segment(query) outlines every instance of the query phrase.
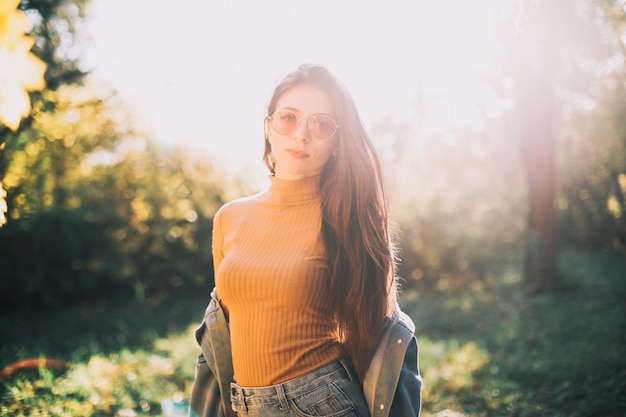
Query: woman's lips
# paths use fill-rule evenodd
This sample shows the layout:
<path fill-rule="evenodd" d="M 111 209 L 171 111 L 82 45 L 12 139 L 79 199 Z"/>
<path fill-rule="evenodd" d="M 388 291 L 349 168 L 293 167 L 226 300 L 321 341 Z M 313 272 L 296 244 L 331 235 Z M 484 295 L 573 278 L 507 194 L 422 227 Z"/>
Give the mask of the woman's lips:
<path fill-rule="evenodd" d="M 293 157 L 297 159 L 303 159 L 309 157 L 309 154 L 304 151 L 299 150 L 295 149 L 286 149 L 286 153 L 287 152 Z"/>

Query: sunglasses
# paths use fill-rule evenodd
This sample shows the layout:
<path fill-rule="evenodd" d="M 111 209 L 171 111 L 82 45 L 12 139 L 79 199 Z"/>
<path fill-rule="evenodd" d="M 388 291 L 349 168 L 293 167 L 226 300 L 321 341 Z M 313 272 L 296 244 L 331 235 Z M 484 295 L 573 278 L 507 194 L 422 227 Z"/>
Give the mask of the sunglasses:
<path fill-rule="evenodd" d="M 308 130 L 312 137 L 319 140 L 325 140 L 333 137 L 339 127 L 334 119 L 328 115 L 324 114 L 315 114 L 306 119 L 301 118 L 293 111 L 284 109 L 275 111 L 272 115 L 268 117 L 273 130 L 279 134 L 286 135 L 293 133 L 297 128 L 301 120 L 307 121 Z"/>

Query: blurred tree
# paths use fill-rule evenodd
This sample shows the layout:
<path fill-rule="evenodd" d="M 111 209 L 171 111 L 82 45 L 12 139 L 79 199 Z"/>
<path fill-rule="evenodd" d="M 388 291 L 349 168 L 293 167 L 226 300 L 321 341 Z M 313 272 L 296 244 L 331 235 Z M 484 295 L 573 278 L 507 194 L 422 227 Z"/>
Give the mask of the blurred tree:
<path fill-rule="evenodd" d="M 88 72 L 80 66 L 80 61 L 83 47 L 86 46 L 80 30 L 89 0 L 22 0 L 19 8 L 26 12 L 33 24 L 30 35 L 37 39 L 32 52 L 43 60 L 48 66 L 45 76 L 46 85 L 48 90 L 55 90 L 62 85 L 79 83 Z"/>
<path fill-rule="evenodd" d="M 54 110 L 54 103 L 46 101 L 42 95 L 31 93 L 29 98 L 21 89 L 32 91 L 43 88 L 44 82 L 49 91 L 54 91 L 61 85 L 79 82 L 86 73 L 79 68 L 79 51 L 77 39 L 77 27 L 84 14 L 84 8 L 87 0 L 23 0 L 8 0 L 3 2 L 0 8 L 0 32 L 2 71 L 0 77 L 0 83 L 3 87 L 0 93 L 0 108 L 6 109 L 1 113 L 11 113 L 10 121 L 4 124 L 0 122 L 0 208 L 2 220 L 7 209 L 4 199 L 6 192 L 2 189 L 5 157 L 4 151 L 10 141 L 16 140 L 22 133 L 30 130 L 28 118 L 20 125 L 15 112 L 19 111 L 19 117 L 27 117 L 30 112 L 30 102 L 49 111 Z M 17 14 L 11 12 L 18 4 L 21 11 Z M 40 83 L 38 72 L 46 71 Z M 2 96 L 12 92 L 11 97 L 6 97 L 3 105 Z M 8 90 L 15 84 L 21 91 Z M 28 30 L 29 37 L 21 36 L 24 30 Z M 17 54 L 21 51 L 29 54 L 21 57 Z M 28 51 L 31 47 L 35 57 L 31 57 Z"/>
<path fill-rule="evenodd" d="M 46 69 L 46 64 L 30 52 L 34 42 L 34 38 L 23 35 L 29 26 L 24 12 L 16 9 L 20 0 L 5 0 L 0 5 L 0 129 L 3 125 L 14 131 L 19 127 L 21 119 L 29 114 L 31 109 L 31 103 L 27 91 L 40 90 L 45 86 L 43 75 Z M 7 210 L 6 195 L 2 182 L 0 180 L 0 228 L 6 221 L 5 214 Z M 0 152 L 5 144 L 0 138 Z"/>
<path fill-rule="evenodd" d="M 554 205 L 556 188 L 555 145 L 556 135 L 555 68 L 557 64 L 558 46 L 557 32 L 559 28 L 554 22 L 559 19 L 563 6 L 534 3 L 527 8 L 527 20 L 523 31 L 518 33 L 517 42 L 512 45 L 517 97 L 519 109 L 523 161 L 527 180 L 529 197 L 529 208 L 525 267 L 527 292 L 533 294 L 552 291 L 555 286 L 557 278 L 557 217 Z"/>
<path fill-rule="evenodd" d="M 568 1 L 549 1 L 524 2 L 526 19 L 521 29 L 505 41 L 510 51 L 508 72 L 515 80 L 519 129 L 530 200 L 526 258 L 526 290 L 531 294 L 551 291 L 558 286 L 557 258 L 559 242 L 581 246 L 595 250 L 621 247 L 621 205 L 626 189 L 623 185 L 625 158 L 624 112 L 625 10 L 623 0 L 586 0 Z"/>
<path fill-rule="evenodd" d="M 7 185 L 10 221 L 0 234 L 0 276 L 11 278 L 0 281 L 0 304 L 4 308 L 38 305 L 53 305 L 97 298 L 134 300 L 159 299 L 173 292 L 201 287 L 209 290 L 212 276 L 211 242 L 212 216 L 225 199 L 226 189 L 233 193 L 249 191 L 224 178 L 207 163 L 193 159 L 183 151 L 165 153 L 157 149 L 142 135 L 134 131 L 128 115 L 112 94 L 98 99 L 93 91 L 79 86 L 65 86 L 43 95 L 54 95 L 56 112 L 52 113 L 34 111 L 30 131 L 24 132 L 8 147 L 4 179 Z"/>
<path fill-rule="evenodd" d="M 38 58 L 30 52 L 35 40 L 31 37 L 25 36 L 24 32 L 28 29 L 28 21 L 23 11 L 16 10 L 20 0 L 6 0 L 0 4 L 0 124 L 4 124 L 12 130 L 16 130 L 20 123 L 21 118 L 27 116 L 30 111 L 30 100 L 27 93 L 29 91 L 42 89 L 45 85 L 43 76 L 47 66 Z"/>
<path fill-rule="evenodd" d="M 578 37 L 577 55 L 571 58 L 566 79 L 568 89 L 562 93 L 564 105 L 563 118 L 564 126 L 561 142 L 562 155 L 559 161 L 560 169 L 568 173 L 561 182 L 561 193 L 558 204 L 561 215 L 561 234 L 568 241 L 586 250 L 616 251 L 626 254 L 626 211 L 623 206 L 626 193 L 626 83 L 626 14 L 624 1 L 598 0 L 586 12 L 587 18 L 595 27 Z"/>
<path fill-rule="evenodd" d="M 44 74 L 45 83 L 47 91 L 54 91 L 62 85 L 67 84 L 79 83 L 87 73 L 80 68 L 79 62 L 81 53 L 81 41 L 78 29 L 83 18 L 86 5 L 89 0 L 23 0 L 18 7 L 25 13 L 27 18 L 22 25 L 25 29 L 29 26 L 28 35 L 35 40 L 31 52 L 46 64 L 46 70 Z M 45 107 L 47 112 L 53 110 L 55 104 L 49 103 L 38 93 L 31 93 L 31 99 L 32 103 L 42 102 L 41 108 Z M 10 135 L 8 127 L 0 125 L 0 144 L 3 144 Z M 20 127 L 16 134 L 29 128 L 27 119 Z M 15 2 L 11 0 L 7 4 Z"/>
<path fill-rule="evenodd" d="M 440 134 L 426 133 L 421 124 L 433 102 L 445 108 L 454 108 L 456 97 L 416 97 L 413 120 L 399 123 L 390 118 L 379 121 L 373 130 L 388 172 L 403 249 L 400 271 L 410 285 L 423 285 L 441 288 L 467 288 L 484 278 L 486 269 L 516 250 L 523 241 L 527 276 L 524 284 L 529 293 L 547 292 L 559 288 L 557 263 L 560 245 L 574 245 L 592 250 L 625 250 L 626 138 L 625 13 L 624 2 L 615 0 L 543 0 L 531 2 L 519 0 L 515 3 L 526 8 L 517 10 L 514 17 L 497 19 L 498 34 L 492 47 L 494 62 L 482 76 L 486 86 L 506 104 L 501 114 L 495 117 L 483 108 L 484 131 L 451 128 Z M 494 2 L 497 11 L 502 7 L 500 2 Z"/>
<path fill-rule="evenodd" d="M 373 128 L 386 173 L 393 205 L 393 217 L 397 222 L 401 262 L 398 271 L 405 289 L 456 291 L 479 288 L 489 285 L 490 272 L 501 267 L 510 260 L 510 256 L 520 250 L 519 243 L 524 227 L 523 218 L 526 208 L 523 181 L 517 155 L 510 148 L 510 144 L 502 140 L 501 126 L 493 120 L 489 122 L 492 126 L 483 131 L 476 131 L 470 128 L 451 129 L 441 135 L 424 132 L 417 117 L 410 123 L 397 123 L 390 119 L 380 121 Z M 451 106 L 455 97 L 429 97 L 424 101 L 449 100 Z M 425 116 L 426 109 L 415 109 L 415 114 Z"/>
<path fill-rule="evenodd" d="M 33 50 L 49 66 L 46 75 L 47 89 L 32 96 L 32 111 L 15 132 L 0 126 L 3 150 L 0 156 L 0 178 L 5 185 L 9 222 L 0 232 L 0 309 L 39 306 L 98 299 L 160 299 L 170 292 L 201 287 L 209 291 L 212 274 L 210 240 L 213 213 L 224 201 L 227 190 L 231 196 L 246 192 L 242 185 L 224 178 L 208 163 L 193 159 L 183 151 L 165 153 L 155 148 L 150 140 L 133 128 L 132 116 L 111 92 L 100 90 L 86 82 L 79 64 L 80 46 L 78 31 L 86 0 L 22 1 L 21 7 L 33 23 L 31 34 L 36 40 Z"/>

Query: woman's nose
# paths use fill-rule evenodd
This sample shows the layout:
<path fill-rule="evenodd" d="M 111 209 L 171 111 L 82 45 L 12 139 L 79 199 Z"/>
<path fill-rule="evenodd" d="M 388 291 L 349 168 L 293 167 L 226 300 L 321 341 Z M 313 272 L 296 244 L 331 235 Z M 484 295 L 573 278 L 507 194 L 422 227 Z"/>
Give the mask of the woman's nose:
<path fill-rule="evenodd" d="M 311 135 L 309 131 L 308 123 L 308 119 L 299 119 L 296 128 L 293 134 L 293 137 L 297 139 L 307 140 L 307 141 L 311 139 Z"/>

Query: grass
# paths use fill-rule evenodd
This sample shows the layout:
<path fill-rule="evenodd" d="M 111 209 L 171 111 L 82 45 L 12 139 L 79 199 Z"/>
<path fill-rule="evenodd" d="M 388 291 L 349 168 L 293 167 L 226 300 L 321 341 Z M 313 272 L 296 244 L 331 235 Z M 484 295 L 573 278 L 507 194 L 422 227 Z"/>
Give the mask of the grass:
<path fill-rule="evenodd" d="M 163 415 L 163 408 L 183 407 L 191 386 L 198 350 L 193 337 L 193 328 L 201 318 L 207 303 L 208 292 L 164 299 L 150 299 L 145 303 L 110 306 L 106 304 L 70 307 L 48 312 L 25 311 L 0 318 L 0 359 L 0 368 L 20 359 L 45 356 L 68 361 L 70 366 L 66 371 L 28 370 L 11 375 L 0 389 L 0 416 L 144 416 Z"/>
<path fill-rule="evenodd" d="M 420 367 L 424 378 L 423 417 L 495 417 L 499 416 L 608 417 L 626 416 L 626 333 L 624 296 L 626 292 L 626 259 L 607 255 L 565 252 L 561 260 L 561 288 L 553 295 L 529 298 L 522 294 L 517 263 L 496 268 L 486 276 L 468 283 L 464 292 L 421 292 L 407 290 L 403 297 L 403 308 L 415 319 L 420 347 Z M 4 380 L 0 393 L 0 416 L 125 416 L 174 415 L 177 406 L 182 409 L 189 394 L 197 351 L 191 331 L 202 315 L 208 293 L 149 300 L 142 304 L 111 306 L 106 304 L 67 308 L 51 312 L 23 312 L 0 318 L 0 368 L 20 358 L 44 355 L 69 360 L 70 368 L 64 371 L 41 370 L 20 372 Z"/>
<path fill-rule="evenodd" d="M 408 299 L 405 307 L 416 322 L 421 341 L 421 367 L 425 383 L 423 416 L 494 416 L 609 417 L 626 415 L 626 324 L 624 320 L 626 309 L 624 304 L 626 259 L 605 255 L 586 255 L 568 251 L 561 258 L 561 289 L 554 295 L 529 298 L 521 293 L 519 272 L 504 269 L 469 288 L 463 294 L 429 293 Z"/>

